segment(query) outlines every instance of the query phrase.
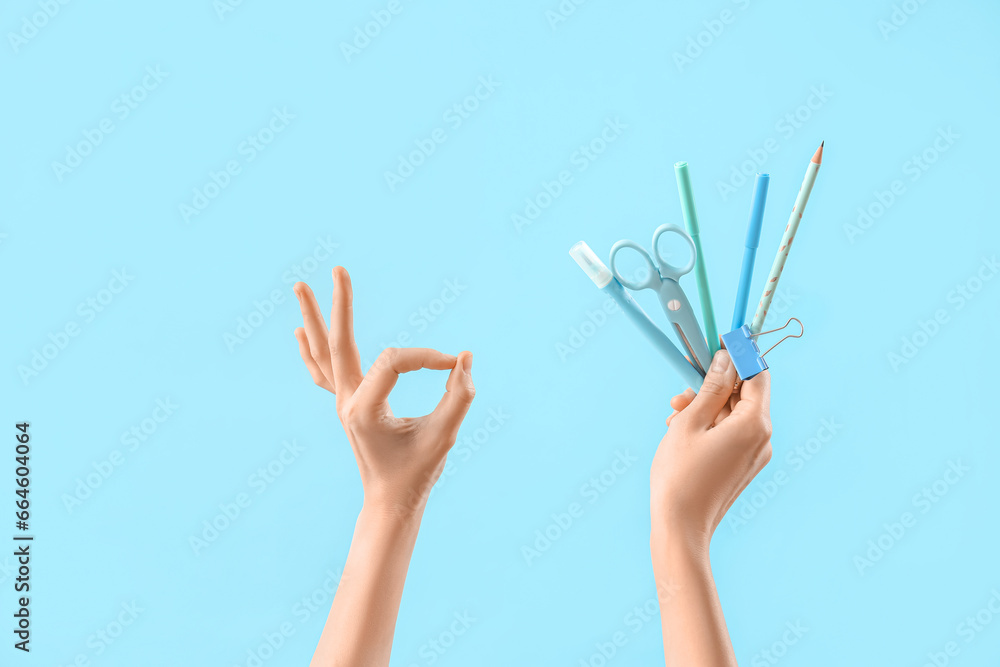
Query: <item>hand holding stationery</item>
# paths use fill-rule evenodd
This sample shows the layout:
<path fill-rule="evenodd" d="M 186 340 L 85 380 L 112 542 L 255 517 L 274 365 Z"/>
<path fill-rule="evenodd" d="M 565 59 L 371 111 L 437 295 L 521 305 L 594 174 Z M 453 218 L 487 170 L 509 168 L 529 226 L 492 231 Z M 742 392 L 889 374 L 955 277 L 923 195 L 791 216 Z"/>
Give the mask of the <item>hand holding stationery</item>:
<path fill-rule="evenodd" d="M 716 354 L 697 396 L 682 394 L 672 401 L 676 411 L 653 460 L 651 475 L 651 508 L 654 519 L 705 547 L 725 513 L 743 490 L 769 460 L 771 454 L 770 439 L 771 431 L 769 411 L 770 382 L 767 370 L 742 384 L 739 394 L 732 394 L 738 374 L 724 349 Z"/>

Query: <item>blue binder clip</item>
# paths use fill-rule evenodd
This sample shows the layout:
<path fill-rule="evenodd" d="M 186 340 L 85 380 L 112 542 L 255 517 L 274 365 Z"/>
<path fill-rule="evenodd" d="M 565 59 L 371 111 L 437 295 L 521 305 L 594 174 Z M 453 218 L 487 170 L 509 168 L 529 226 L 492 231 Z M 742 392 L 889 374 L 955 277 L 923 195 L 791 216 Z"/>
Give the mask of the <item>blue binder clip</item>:
<path fill-rule="evenodd" d="M 741 327 L 721 336 L 724 349 L 728 351 L 741 380 L 745 381 L 750 379 L 769 367 L 763 357 L 786 339 L 802 337 L 804 333 L 804 326 L 801 321 L 796 318 L 790 318 L 786 324 L 779 328 L 754 334 L 746 323 Z M 787 327 L 793 320 L 800 325 L 801 330 L 799 334 L 790 334 L 785 336 L 765 351 L 761 353 L 755 338 L 762 335 L 779 331 Z"/>

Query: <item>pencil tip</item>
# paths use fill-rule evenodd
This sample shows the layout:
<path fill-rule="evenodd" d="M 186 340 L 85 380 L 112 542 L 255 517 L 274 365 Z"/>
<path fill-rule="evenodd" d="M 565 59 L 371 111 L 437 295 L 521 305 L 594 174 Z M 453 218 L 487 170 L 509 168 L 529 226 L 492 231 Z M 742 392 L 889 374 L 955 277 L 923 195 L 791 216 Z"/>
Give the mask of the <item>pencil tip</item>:
<path fill-rule="evenodd" d="M 810 161 L 817 164 L 821 164 L 822 156 L 823 152 L 823 148 L 825 144 L 825 139 L 819 147 Z"/>

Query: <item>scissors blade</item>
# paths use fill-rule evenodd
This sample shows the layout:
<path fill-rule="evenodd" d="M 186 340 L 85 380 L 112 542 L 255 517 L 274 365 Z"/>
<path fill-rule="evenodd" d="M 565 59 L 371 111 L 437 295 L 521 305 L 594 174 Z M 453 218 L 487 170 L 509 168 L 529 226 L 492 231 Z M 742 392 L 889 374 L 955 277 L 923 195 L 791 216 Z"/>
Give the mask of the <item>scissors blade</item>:
<path fill-rule="evenodd" d="M 673 322 L 678 337 L 687 350 L 688 352 L 690 362 L 704 374 L 705 370 L 698 358 L 692 345 L 685 334 L 681 326 L 677 322 Z"/>
<path fill-rule="evenodd" d="M 683 344 L 690 352 L 692 363 L 704 371 L 709 367 L 711 359 L 708 347 L 699 324 L 689 301 L 677 282 L 670 279 L 663 279 L 659 291 L 660 301 L 669 321 L 673 324 L 679 338 Z"/>

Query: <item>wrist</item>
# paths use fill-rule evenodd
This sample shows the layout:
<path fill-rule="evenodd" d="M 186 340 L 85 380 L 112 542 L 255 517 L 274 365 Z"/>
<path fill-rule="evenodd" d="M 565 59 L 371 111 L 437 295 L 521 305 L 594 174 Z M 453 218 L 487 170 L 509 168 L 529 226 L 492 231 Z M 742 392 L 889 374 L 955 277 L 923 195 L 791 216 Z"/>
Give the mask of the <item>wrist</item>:
<path fill-rule="evenodd" d="M 674 561 L 684 560 L 708 562 L 712 531 L 700 526 L 684 517 L 673 516 L 668 512 L 653 512 L 650 536 L 650 546 L 654 561 L 654 566 L 667 560 Z"/>
<path fill-rule="evenodd" d="M 364 499 L 360 517 L 372 522 L 381 523 L 390 523 L 396 525 L 419 524 L 426 505 L 426 498 L 415 496 L 408 498 L 399 498 L 391 496 L 370 494 L 366 493 Z"/>

